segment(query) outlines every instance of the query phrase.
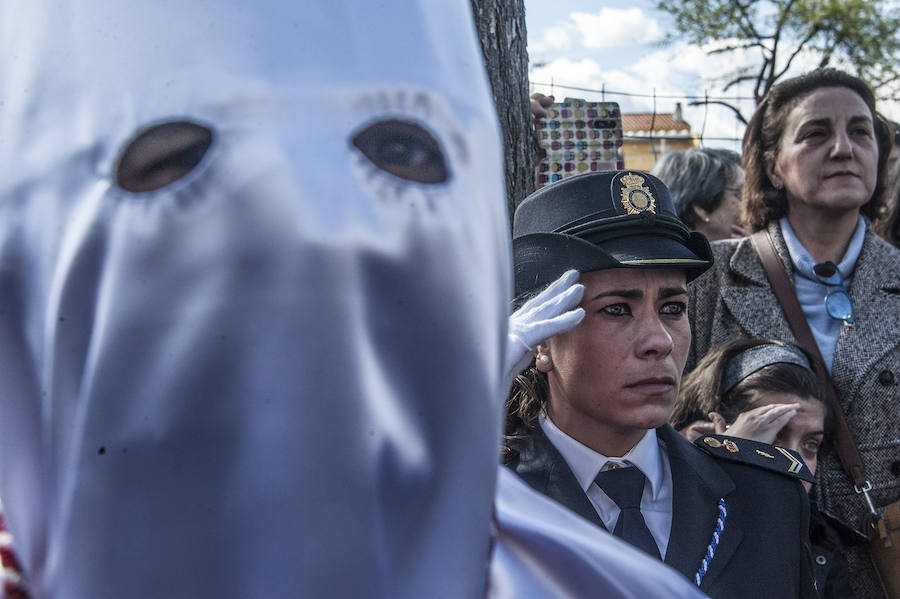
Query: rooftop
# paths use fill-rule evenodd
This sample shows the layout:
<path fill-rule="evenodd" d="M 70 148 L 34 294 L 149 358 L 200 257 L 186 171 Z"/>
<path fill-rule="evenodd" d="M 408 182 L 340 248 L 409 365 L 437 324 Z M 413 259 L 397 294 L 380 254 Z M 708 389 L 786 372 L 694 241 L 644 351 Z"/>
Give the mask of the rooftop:
<path fill-rule="evenodd" d="M 655 113 L 622 113 L 622 125 L 623 131 L 638 132 L 649 132 L 652 124 L 652 131 L 674 131 L 688 133 L 690 132 L 690 124 L 683 120 L 677 120 L 675 114 Z"/>

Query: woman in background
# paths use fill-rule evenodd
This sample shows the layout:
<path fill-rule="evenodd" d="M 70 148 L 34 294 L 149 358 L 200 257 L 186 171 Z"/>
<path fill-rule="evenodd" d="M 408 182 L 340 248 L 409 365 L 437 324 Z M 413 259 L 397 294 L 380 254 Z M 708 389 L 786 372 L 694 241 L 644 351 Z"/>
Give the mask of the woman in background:
<path fill-rule="evenodd" d="M 740 224 L 744 175 L 740 162 L 740 155 L 730 150 L 693 148 L 686 150 L 671 151 L 658 161 L 652 172 L 668 186 L 679 218 L 690 228 L 703 233 L 710 241 L 745 236 L 745 232 Z"/>

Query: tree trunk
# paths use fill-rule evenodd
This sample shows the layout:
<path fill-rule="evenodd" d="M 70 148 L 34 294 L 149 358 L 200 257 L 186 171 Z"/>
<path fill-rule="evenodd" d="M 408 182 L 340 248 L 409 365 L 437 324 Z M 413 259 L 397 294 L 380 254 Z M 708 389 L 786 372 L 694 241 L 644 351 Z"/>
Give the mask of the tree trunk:
<path fill-rule="evenodd" d="M 535 189 L 534 173 L 536 154 L 529 98 L 528 63 L 524 0 L 471 0 L 473 12 L 503 136 L 504 146 L 508 211 L 511 218 L 518 203 Z"/>

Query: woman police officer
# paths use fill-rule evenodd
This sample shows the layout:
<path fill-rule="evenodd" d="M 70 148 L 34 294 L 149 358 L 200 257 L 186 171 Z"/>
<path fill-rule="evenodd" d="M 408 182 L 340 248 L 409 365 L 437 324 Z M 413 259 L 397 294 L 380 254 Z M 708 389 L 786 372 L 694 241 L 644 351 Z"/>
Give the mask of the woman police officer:
<path fill-rule="evenodd" d="M 807 552 L 802 540 L 808 525 L 808 508 L 803 489 L 793 472 L 811 478 L 796 456 L 776 453 L 769 445 L 707 434 L 694 446 L 667 425 L 677 396 L 691 336 L 687 312 L 687 282 L 710 267 L 712 258 L 706 238 L 690 231 L 677 218 L 666 186 L 652 175 L 633 172 L 603 172 L 574 177 L 535 192 L 520 205 L 515 215 L 514 240 L 517 297 L 526 299 L 571 268 L 581 273 L 583 318 L 576 326 L 534 345 L 534 362 L 514 383 L 508 404 L 505 464 L 531 486 L 678 570 L 711 596 L 815 596 Z M 554 285 L 518 310 L 525 314 L 564 295 L 565 285 Z"/>

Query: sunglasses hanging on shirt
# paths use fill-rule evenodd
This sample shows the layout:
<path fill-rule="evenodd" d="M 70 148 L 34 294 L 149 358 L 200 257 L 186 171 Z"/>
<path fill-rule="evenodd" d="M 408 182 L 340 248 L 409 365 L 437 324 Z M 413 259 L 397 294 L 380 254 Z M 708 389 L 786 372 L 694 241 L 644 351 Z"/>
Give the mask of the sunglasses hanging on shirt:
<path fill-rule="evenodd" d="M 829 316 L 838 320 L 842 320 L 847 324 L 854 324 L 854 311 L 845 280 L 837 266 L 831 260 L 814 265 L 813 270 L 818 282 L 830 288 L 824 299 L 825 307 Z"/>

